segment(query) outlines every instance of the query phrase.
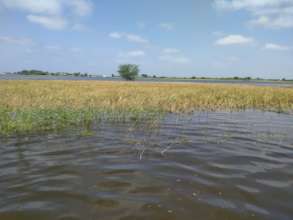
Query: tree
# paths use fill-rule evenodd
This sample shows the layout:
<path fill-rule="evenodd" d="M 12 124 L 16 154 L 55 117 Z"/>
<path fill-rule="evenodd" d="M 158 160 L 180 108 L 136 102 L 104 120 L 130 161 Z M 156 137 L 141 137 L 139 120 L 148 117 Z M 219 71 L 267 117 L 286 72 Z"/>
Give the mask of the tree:
<path fill-rule="evenodd" d="M 125 65 L 120 65 L 119 68 L 118 72 L 120 76 L 126 80 L 136 80 L 134 79 L 138 76 L 139 72 L 139 68 L 138 65 L 130 64 L 123 64 Z"/>

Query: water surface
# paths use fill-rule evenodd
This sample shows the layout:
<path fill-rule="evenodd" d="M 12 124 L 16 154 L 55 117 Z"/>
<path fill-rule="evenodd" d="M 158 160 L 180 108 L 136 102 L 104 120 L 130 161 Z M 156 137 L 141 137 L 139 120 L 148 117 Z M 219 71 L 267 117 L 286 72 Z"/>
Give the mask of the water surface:
<path fill-rule="evenodd" d="M 235 80 L 213 79 L 183 79 L 177 78 L 179 79 L 169 78 L 152 78 L 139 78 L 135 81 L 142 82 L 154 82 L 177 83 L 198 83 L 227 84 L 231 84 L 252 85 L 261 86 L 282 87 L 293 87 L 293 81 L 273 81 L 251 80 Z M 62 76 L 40 75 L 29 75 L 7 74 L 0 74 L 0 80 L 62 80 L 85 81 L 124 81 L 119 77 L 110 77 L 94 76 L 90 77 L 72 76 Z"/>
<path fill-rule="evenodd" d="M 175 115 L 170 115 L 158 126 L 151 126 L 143 123 L 138 125 L 120 123 L 104 123 L 98 126 L 91 136 L 79 135 L 75 132 L 67 132 L 57 135 L 36 135 L 25 137 L 0 139 L 0 219 L 7 220 L 73 219 L 134 220 L 170 220 L 174 219 L 187 220 L 201 219 L 206 220 L 221 220 L 268 219 L 293 220 L 293 115 L 255 112 L 219 113 L 198 113 L 191 116 L 180 117 Z"/>

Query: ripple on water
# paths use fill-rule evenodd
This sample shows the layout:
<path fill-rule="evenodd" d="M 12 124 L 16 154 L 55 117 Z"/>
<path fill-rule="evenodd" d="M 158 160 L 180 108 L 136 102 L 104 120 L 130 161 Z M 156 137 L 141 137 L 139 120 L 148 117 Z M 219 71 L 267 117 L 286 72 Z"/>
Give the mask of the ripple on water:
<path fill-rule="evenodd" d="M 74 133 L 58 135 L 38 135 L 0 140 L 0 220 L 71 219 L 110 219 L 125 220 L 142 219 L 163 220 L 182 219 L 186 220 L 203 219 L 207 220 L 224 219 L 242 220 L 261 219 L 278 219 L 291 220 L 293 215 L 292 205 L 293 191 L 293 115 L 255 112 L 228 113 L 222 112 L 202 113 L 186 116 L 168 115 L 158 128 L 150 129 L 143 123 L 138 126 L 125 123 L 103 123 L 92 136 L 82 137 Z"/>

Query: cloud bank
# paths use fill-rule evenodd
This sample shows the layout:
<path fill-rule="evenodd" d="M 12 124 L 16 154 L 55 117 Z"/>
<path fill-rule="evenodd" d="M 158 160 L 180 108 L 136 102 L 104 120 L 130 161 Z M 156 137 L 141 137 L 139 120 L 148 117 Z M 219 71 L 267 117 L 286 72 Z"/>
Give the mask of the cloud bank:
<path fill-rule="evenodd" d="M 293 28 L 293 0 L 214 0 L 214 6 L 220 10 L 233 11 L 237 11 L 244 10 L 249 12 L 252 18 L 247 22 L 254 26 L 258 26 L 267 28 L 278 29 L 289 28 Z"/>

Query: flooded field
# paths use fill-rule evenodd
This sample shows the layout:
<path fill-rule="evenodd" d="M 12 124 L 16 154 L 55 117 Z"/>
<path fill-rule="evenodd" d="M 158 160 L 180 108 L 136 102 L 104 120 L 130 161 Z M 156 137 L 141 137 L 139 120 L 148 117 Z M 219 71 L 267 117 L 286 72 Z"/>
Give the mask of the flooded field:
<path fill-rule="evenodd" d="M 170 220 L 174 219 L 187 220 L 201 219 L 208 220 L 223 220 L 266 219 L 291 220 L 293 216 L 293 115 L 245 111 L 236 113 L 217 112 L 213 113 L 197 113 L 191 116 L 168 115 L 159 125 L 154 127 L 147 124 L 104 123 L 97 126 L 93 134 L 89 136 L 80 135 L 76 131 L 55 135 L 39 135 L 24 137 L 0 139 L 0 219 L 7 220 L 73 219 L 134 220 Z"/>
<path fill-rule="evenodd" d="M 261 86 L 284 87 L 293 87 L 293 81 L 273 81 L 267 80 L 269 81 L 255 80 L 235 80 L 213 79 L 195 79 L 197 80 L 189 79 L 183 79 L 177 78 L 179 79 L 169 78 L 140 78 L 135 81 L 142 82 L 151 82 L 180 83 L 192 83 L 199 84 L 203 83 L 222 84 L 233 84 L 252 85 Z M 113 77 L 108 77 L 96 76 L 89 77 L 67 76 L 46 76 L 42 75 L 38 76 L 22 75 L 12 74 L 10 75 L 0 74 L 0 80 L 62 80 L 85 81 L 124 81 L 118 77 L 111 78 Z"/>

